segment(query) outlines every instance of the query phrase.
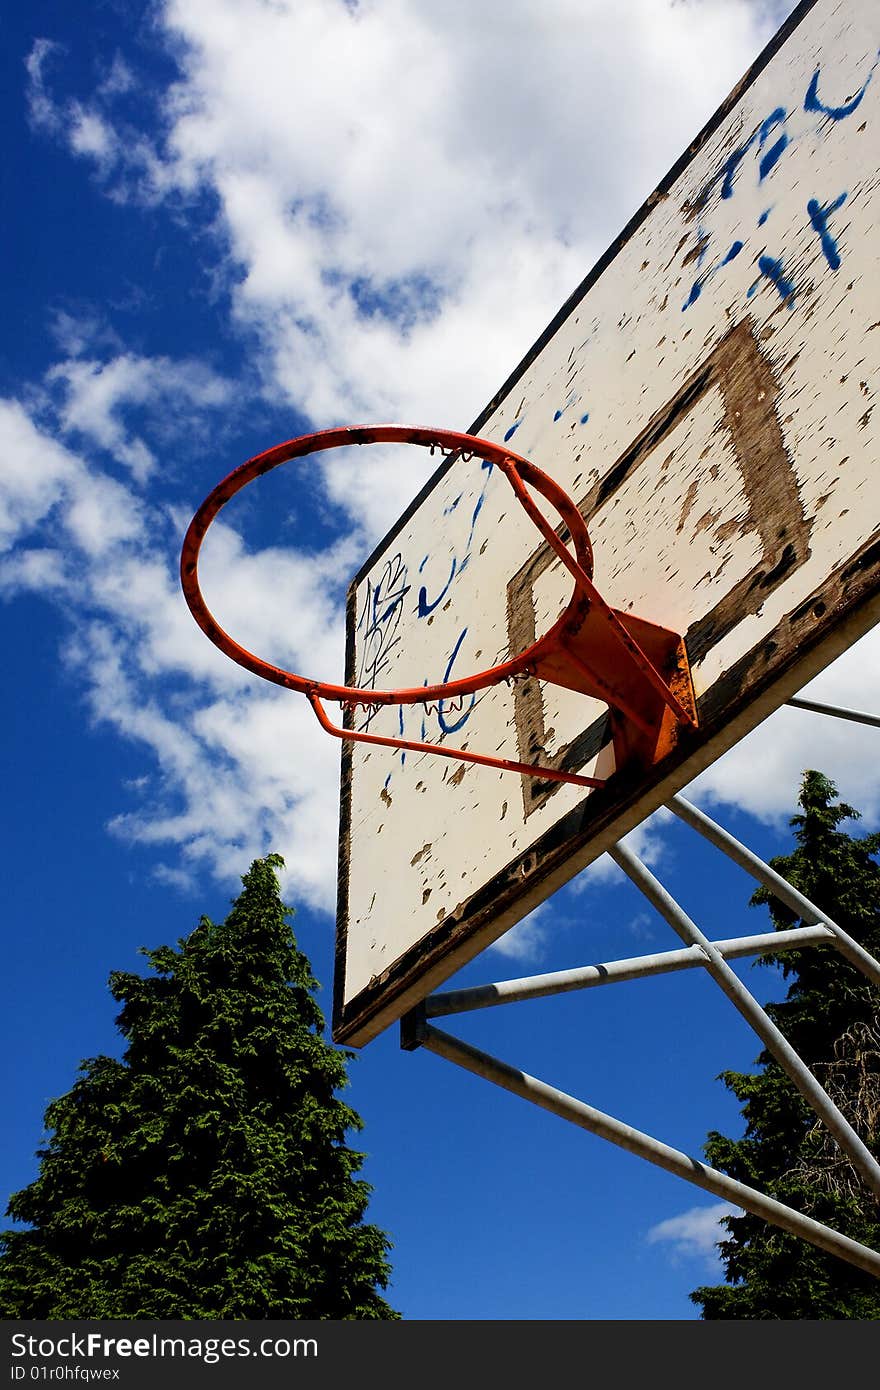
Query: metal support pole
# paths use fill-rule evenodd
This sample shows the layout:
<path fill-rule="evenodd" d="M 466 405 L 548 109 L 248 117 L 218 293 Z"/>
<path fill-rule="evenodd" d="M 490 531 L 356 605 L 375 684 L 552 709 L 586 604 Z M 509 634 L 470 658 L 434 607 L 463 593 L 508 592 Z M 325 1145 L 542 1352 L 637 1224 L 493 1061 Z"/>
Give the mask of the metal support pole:
<path fill-rule="evenodd" d="M 685 1154 L 566 1094 L 431 1026 L 420 1029 L 419 1041 L 430 1051 L 569 1121 L 759 1217 L 770 1222 L 875 1276 L 880 1278 L 880 1254 Z"/>
<path fill-rule="evenodd" d="M 880 963 L 836 923 L 767 864 L 703 812 L 680 795 L 673 795 L 667 804 L 668 808 L 745 870 L 808 924 L 824 924 L 831 930 L 841 954 L 880 988 Z"/>
<path fill-rule="evenodd" d="M 702 947 L 692 946 L 685 949 L 636 957 L 603 964 L 582 967 L 431 995 L 425 1001 L 427 1017 L 439 1017 L 527 999 L 544 997 L 622 981 L 634 980 L 706 965 Z M 824 924 L 714 942 L 715 948 L 726 959 L 834 942 L 833 933 Z"/>
<path fill-rule="evenodd" d="M 685 943 L 701 947 L 705 955 L 705 966 L 722 990 L 748 1022 L 811 1106 L 823 1120 L 866 1183 L 880 1197 L 880 1165 L 795 1051 L 715 947 L 632 851 L 619 842 L 608 852 Z"/>
<path fill-rule="evenodd" d="M 799 697 L 792 697 L 786 703 L 791 706 L 835 717 L 876 727 L 880 727 L 880 716 L 804 699 Z"/>

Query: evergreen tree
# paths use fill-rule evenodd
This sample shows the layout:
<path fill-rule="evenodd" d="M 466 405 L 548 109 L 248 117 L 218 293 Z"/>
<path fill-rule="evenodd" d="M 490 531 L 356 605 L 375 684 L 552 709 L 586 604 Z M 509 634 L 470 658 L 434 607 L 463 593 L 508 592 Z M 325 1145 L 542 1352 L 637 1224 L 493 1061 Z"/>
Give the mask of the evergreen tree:
<path fill-rule="evenodd" d="M 0 1315 L 36 1319 L 386 1319 L 398 1317 L 378 1292 L 389 1278 L 386 1235 L 363 1219 L 370 1189 L 357 1174 L 363 1158 L 344 1144 L 346 1131 L 362 1127 L 358 1115 L 334 1095 L 346 1082 L 346 1054 L 322 1040 L 323 1023 L 309 962 L 296 946 L 274 872 L 284 861 L 275 855 L 253 862 L 228 918 L 219 926 L 204 916 L 189 938 L 146 952 L 152 976 L 113 972 L 109 988 L 122 1007 L 117 1024 L 127 1043 L 122 1062 L 103 1055 L 83 1062 L 72 1090 L 49 1106 L 44 1120 L 49 1135 L 36 1180 L 11 1198 L 7 1215 L 31 1228 L 7 1231 L 0 1239 Z"/>
<path fill-rule="evenodd" d="M 872 1248 L 880 1249 L 880 1211 L 873 1195 L 856 1174 L 825 1127 L 766 1050 L 760 1052 L 756 1074 L 724 1072 L 721 1079 L 742 1104 L 746 1135 L 737 1141 L 712 1132 L 705 1149 L 711 1165 Z M 877 989 L 839 954 L 824 946 L 762 959 L 777 964 L 791 981 L 785 1000 L 766 1009 L 873 1153 L 880 1154 L 880 1031 Z M 690 1295 L 706 1319 L 872 1319 L 880 1317 L 880 1283 L 865 1272 L 749 1214 L 725 1218 L 729 1237 L 720 1245 L 727 1285 L 700 1287 Z M 837 828 L 860 813 L 837 799 L 836 785 L 814 770 L 804 774 L 799 800 L 803 812 L 792 819 L 797 845 L 792 853 L 771 860 L 773 867 L 875 956 L 880 956 L 880 833 L 856 838 Z M 804 924 L 763 887 L 753 895 L 752 904 L 767 904 L 776 930 Z"/>

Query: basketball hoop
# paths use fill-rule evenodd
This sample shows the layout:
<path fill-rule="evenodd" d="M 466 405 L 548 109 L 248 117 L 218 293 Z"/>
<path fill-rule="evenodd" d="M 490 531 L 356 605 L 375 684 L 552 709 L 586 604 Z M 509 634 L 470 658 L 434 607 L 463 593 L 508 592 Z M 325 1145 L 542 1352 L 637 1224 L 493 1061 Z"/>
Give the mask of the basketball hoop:
<path fill-rule="evenodd" d="M 455 748 L 374 734 L 332 724 L 322 702 L 336 702 L 348 709 L 454 700 L 524 675 L 560 685 L 609 704 L 617 770 L 634 758 L 652 765 L 673 749 L 683 730 L 698 727 L 685 645 L 678 634 L 608 607 L 593 583 L 593 554 L 586 525 L 575 503 L 554 480 L 528 460 L 491 441 L 454 431 L 399 425 L 337 427 L 284 442 L 244 462 L 217 485 L 195 513 L 184 538 L 180 569 L 184 597 L 197 623 L 217 647 L 237 663 L 265 680 L 306 695 L 324 731 L 343 739 L 435 754 L 550 780 L 594 788 L 605 785 L 600 779 Z M 347 446 L 394 442 L 419 445 L 463 462 L 475 457 L 500 468 L 518 501 L 575 582 L 570 601 L 552 627 L 525 650 L 497 665 L 467 677 L 431 685 L 384 690 L 338 685 L 306 677 L 269 663 L 237 643 L 218 623 L 206 604 L 199 585 L 198 558 L 208 528 L 221 509 L 249 483 L 282 464 L 318 452 Z M 527 489 L 540 494 L 558 513 L 562 524 L 554 530 Z"/>

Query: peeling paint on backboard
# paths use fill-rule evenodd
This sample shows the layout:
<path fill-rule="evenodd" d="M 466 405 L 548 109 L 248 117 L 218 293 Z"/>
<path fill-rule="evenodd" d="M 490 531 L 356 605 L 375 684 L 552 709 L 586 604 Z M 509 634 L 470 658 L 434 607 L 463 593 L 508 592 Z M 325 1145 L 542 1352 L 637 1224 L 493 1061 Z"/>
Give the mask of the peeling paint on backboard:
<path fill-rule="evenodd" d="M 880 11 L 875 0 L 820 0 L 803 5 L 471 429 L 530 458 L 573 495 L 590 527 L 599 590 L 611 605 L 686 634 L 702 729 L 647 778 L 619 772 L 595 793 L 411 752 L 345 747 L 334 1036 L 358 1044 L 365 1042 L 565 882 L 770 712 L 877 619 L 880 570 L 877 395 L 880 354 L 880 66 Z M 553 622 L 570 593 L 571 581 L 490 465 L 461 460 L 440 472 L 354 583 L 349 602 L 349 681 L 386 686 L 418 685 L 480 670 L 521 649 Z M 614 771 L 604 705 L 530 679 L 461 701 L 357 712 L 372 729 L 605 776 Z"/>

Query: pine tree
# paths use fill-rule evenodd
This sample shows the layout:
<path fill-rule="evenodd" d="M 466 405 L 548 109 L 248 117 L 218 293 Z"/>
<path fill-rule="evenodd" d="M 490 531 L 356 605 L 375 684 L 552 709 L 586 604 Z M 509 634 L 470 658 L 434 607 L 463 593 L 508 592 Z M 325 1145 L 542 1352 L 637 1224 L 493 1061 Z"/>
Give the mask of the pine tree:
<path fill-rule="evenodd" d="M 386 1234 L 363 1221 L 370 1188 L 356 1175 L 364 1158 L 345 1145 L 346 1132 L 362 1127 L 358 1115 L 334 1095 L 347 1082 L 347 1054 L 326 1043 L 310 963 L 296 945 L 274 871 L 284 862 L 275 854 L 253 863 L 227 919 L 218 926 L 204 916 L 189 938 L 146 952 L 153 974 L 112 973 L 109 988 L 122 1007 L 117 1024 L 127 1043 L 122 1061 L 104 1055 L 83 1062 L 73 1089 L 50 1105 L 44 1119 L 49 1136 L 35 1181 L 11 1198 L 7 1215 L 31 1228 L 7 1231 L 0 1239 L 0 1315 L 36 1319 L 386 1319 L 398 1317 L 380 1294 L 390 1275 Z"/>
<path fill-rule="evenodd" d="M 746 1135 L 737 1141 L 712 1132 L 705 1149 L 709 1164 L 874 1249 L 880 1248 L 880 1213 L 875 1198 L 854 1172 L 826 1128 L 766 1051 L 760 1053 L 755 1074 L 724 1072 L 721 1079 L 742 1104 Z M 776 963 L 791 982 L 785 1000 L 766 1009 L 873 1152 L 880 1153 L 880 1030 L 877 989 L 857 970 L 828 947 L 812 947 L 761 961 Z M 690 1294 L 705 1319 L 872 1319 L 880 1317 L 880 1282 L 853 1266 L 746 1213 L 724 1220 L 730 1236 L 720 1244 L 727 1285 L 701 1287 Z M 838 828 L 843 821 L 859 818 L 859 812 L 837 799 L 836 785 L 814 770 L 804 774 L 799 800 L 803 813 L 791 818 L 797 846 L 792 853 L 772 859 L 772 866 L 875 956 L 880 955 L 880 833 L 856 838 Z M 753 894 L 752 904 L 766 904 L 777 931 L 803 923 L 764 888 Z"/>

